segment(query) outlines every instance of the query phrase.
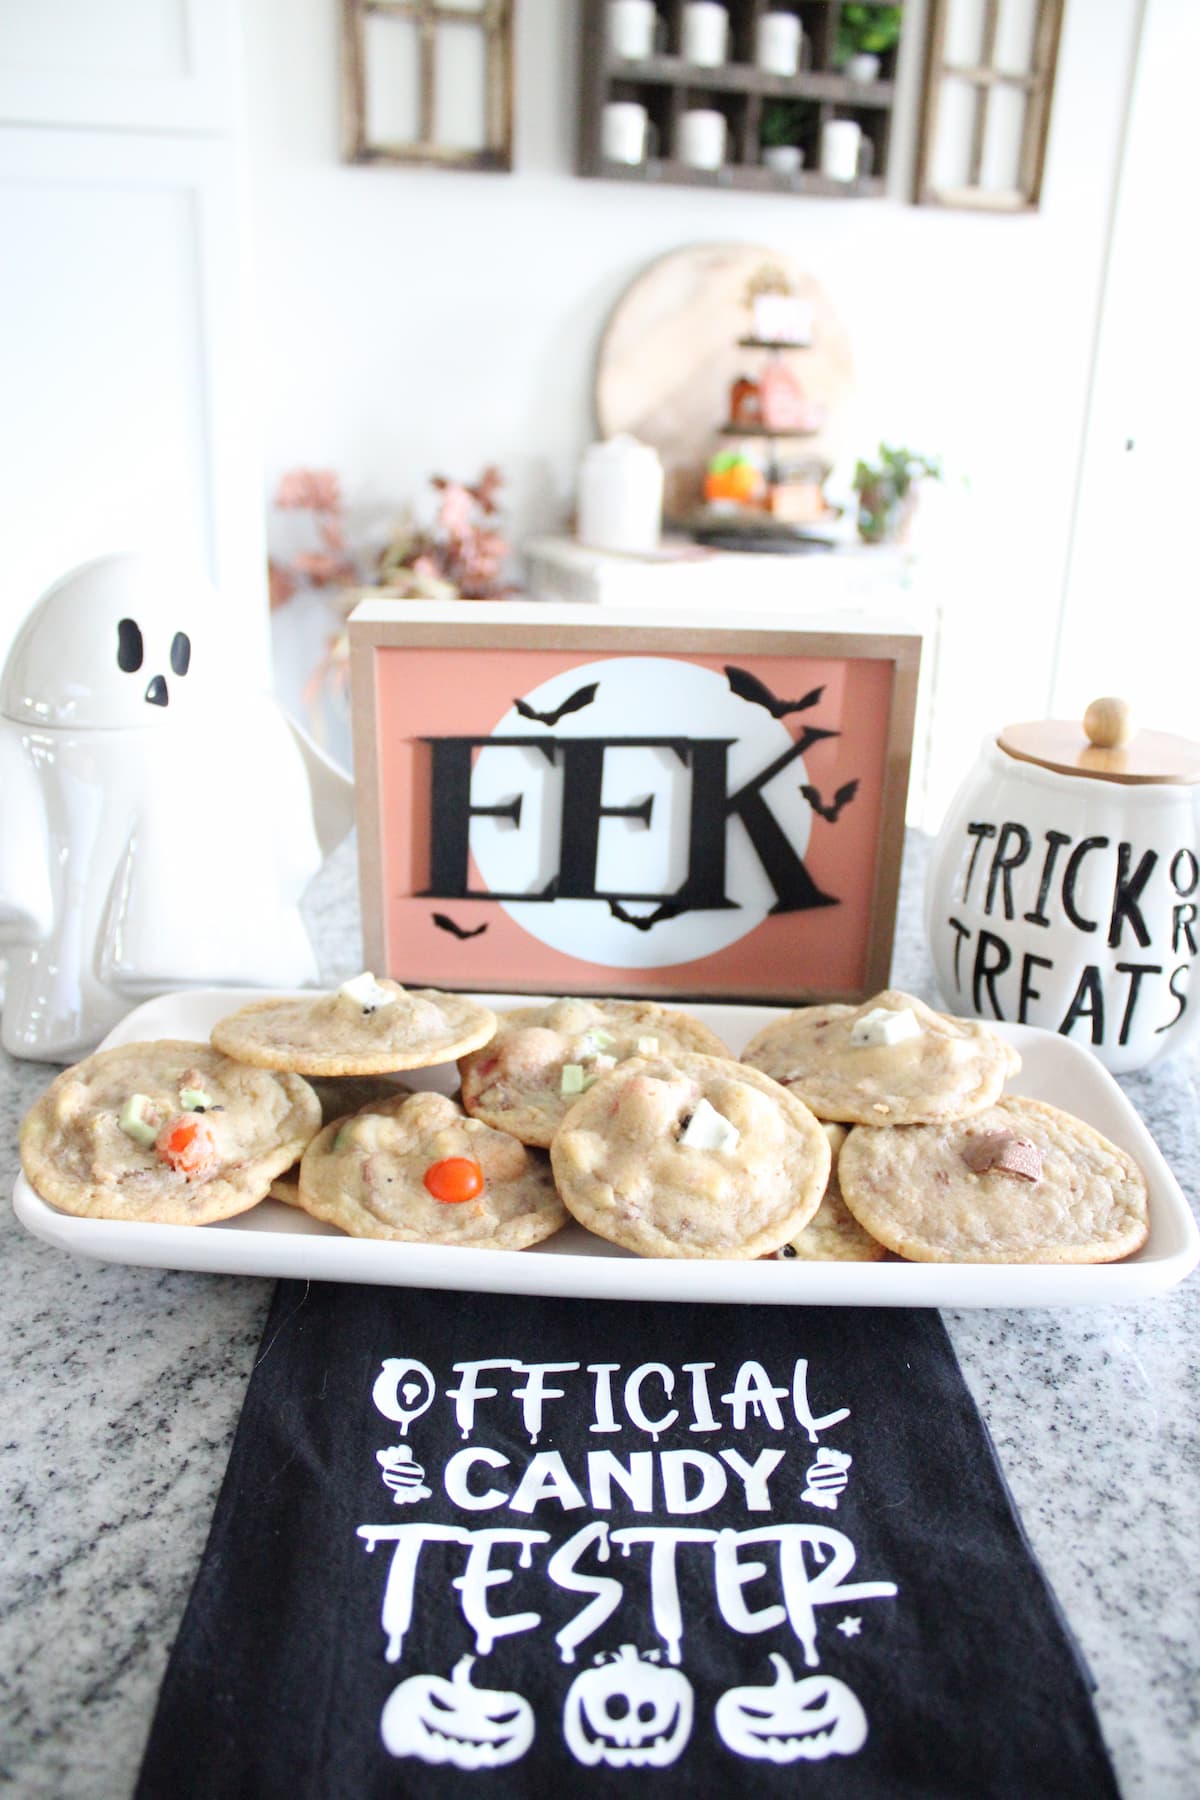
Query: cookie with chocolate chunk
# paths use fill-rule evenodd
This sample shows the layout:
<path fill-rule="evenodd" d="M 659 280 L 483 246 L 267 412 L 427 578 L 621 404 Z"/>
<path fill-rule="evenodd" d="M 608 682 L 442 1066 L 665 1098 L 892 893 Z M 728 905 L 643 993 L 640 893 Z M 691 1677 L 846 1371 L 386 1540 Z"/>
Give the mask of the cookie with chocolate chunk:
<path fill-rule="evenodd" d="M 542 1006 L 518 1008 L 500 1016 L 496 1035 L 486 1047 L 460 1060 L 463 1104 L 470 1113 L 532 1145 L 548 1147 L 565 1114 L 596 1079 L 632 1057 L 670 1057 L 678 1053 L 728 1057 L 731 1052 L 707 1027 L 685 1013 L 650 1001 L 566 998 Z"/>
<path fill-rule="evenodd" d="M 633 1058 L 602 1077 L 567 1113 L 550 1146 L 554 1175 L 567 1208 L 585 1228 L 641 1256 L 746 1260 L 770 1254 L 797 1235 L 817 1211 L 829 1175 L 831 1152 L 822 1127 L 806 1106 L 757 1071 L 727 1059 L 684 1054 L 675 1057 Z"/>
<path fill-rule="evenodd" d="M 824 1120 L 867 1125 L 928 1123 L 967 1116 L 995 1103 L 1008 1077 L 1020 1067 L 1019 1054 L 987 1023 L 939 1014 L 914 997 L 897 990 L 886 990 L 858 1006 L 830 1005 L 801 1009 L 769 1024 L 745 1047 L 742 1060 L 783 1084 Z"/>
<path fill-rule="evenodd" d="M 21 1160 L 27 1177 L 42 1199 L 76 1216 L 172 1224 L 206 1224 L 244 1212 L 265 1196 L 274 1177 L 296 1160 L 320 1126 L 320 1105 L 309 1084 L 297 1075 L 249 1068 L 199 1042 L 163 1040 L 106 1048 L 60 1074 L 29 1112 L 20 1131 Z"/>
<path fill-rule="evenodd" d="M 456 1101 L 436 1092 L 420 1092 L 374 1103 L 352 1117 L 329 1125 L 314 1139 L 301 1162 L 298 1205 L 309 1214 L 356 1236 L 515 1251 L 550 1236 L 566 1222 L 567 1213 L 556 1191 L 547 1158 L 511 1136 L 466 1115 Z"/>
<path fill-rule="evenodd" d="M 338 990 L 309 996 L 266 998 L 252 1002 L 215 1024 L 211 1034 L 213 1045 L 227 1055 L 253 1066 L 317 1076 L 368 1075 L 428 1067 L 450 1062 L 487 1042 L 497 1028 L 493 1011 L 465 996 L 432 989 L 407 989 L 388 979 L 377 981 L 369 972 L 343 984 Z"/>
<path fill-rule="evenodd" d="M 1014 1095 L 966 1119 L 935 1125 L 855 1129 L 839 1158 L 839 1178 L 847 1206 L 868 1232 L 901 1256 L 916 1261 L 999 1263 L 1102 1263 L 1129 1256 L 1145 1243 L 1149 1227 L 1147 1183 L 1135 1160 L 1086 1123 L 1046 1103 Z"/>

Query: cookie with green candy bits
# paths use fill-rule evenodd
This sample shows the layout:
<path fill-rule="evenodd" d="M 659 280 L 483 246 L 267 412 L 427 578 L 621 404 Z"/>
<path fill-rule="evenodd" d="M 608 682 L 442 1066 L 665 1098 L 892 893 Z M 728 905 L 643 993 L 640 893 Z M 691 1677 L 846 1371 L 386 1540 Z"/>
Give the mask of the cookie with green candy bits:
<path fill-rule="evenodd" d="M 551 1145 L 551 1162 L 567 1210 L 589 1230 L 641 1256 L 745 1260 L 769 1255 L 793 1239 L 816 1213 L 828 1180 L 832 1154 L 826 1135 L 810 1110 L 763 1074 L 727 1059 L 683 1054 L 673 1058 L 634 1058 L 599 1079 L 567 1113 Z"/>
<path fill-rule="evenodd" d="M 309 1214 L 354 1236 L 516 1251 L 556 1233 L 568 1219 L 544 1154 L 464 1113 L 458 1103 L 439 1093 L 422 1092 L 375 1103 L 348 1119 L 330 1124 L 314 1139 L 301 1162 L 298 1205 Z"/>
<path fill-rule="evenodd" d="M 356 1076 L 312 1077 L 309 1082 L 320 1103 L 322 1126 L 341 1120 L 358 1111 L 368 1109 L 373 1103 L 407 1096 L 412 1090 L 389 1076 Z M 273 1180 L 269 1192 L 269 1197 L 294 1207 L 299 1207 L 299 1158 L 296 1163 Z"/>
<path fill-rule="evenodd" d="M 669 1057 L 679 1053 L 729 1057 L 731 1052 L 711 1030 L 685 1013 L 651 1001 L 563 998 L 541 1006 L 517 1008 L 500 1016 L 497 1033 L 485 1048 L 461 1059 L 462 1103 L 468 1112 L 532 1145 L 548 1147 L 568 1109 L 598 1078 L 632 1057 Z"/>
<path fill-rule="evenodd" d="M 254 1066 L 317 1076 L 380 1074 L 445 1064 L 486 1043 L 494 1034 L 497 1019 L 490 1009 L 464 996 L 432 989 L 407 989 L 389 979 L 376 980 L 369 971 L 346 982 L 333 992 L 255 1000 L 217 1023 L 211 1033 L 213 1045 L 233 1058 Z"/>
<path fill-rule="evenodd" d="M 76 1216 L 172 1224 L 206 1224 L 244 1212 L 264 1198 L 274 1177 L 294 1163 L 320 1126 L 320 1106 L 311 1088 L 299 1075 L 255 1070 L 225 1057 L 205 1044 L 179 1040 L 159 1040 L 104 1049 L 59 1075 L 27 1115 L 21 1130 L 21 1159 L 27 1178 L 43 1200 Z"/>

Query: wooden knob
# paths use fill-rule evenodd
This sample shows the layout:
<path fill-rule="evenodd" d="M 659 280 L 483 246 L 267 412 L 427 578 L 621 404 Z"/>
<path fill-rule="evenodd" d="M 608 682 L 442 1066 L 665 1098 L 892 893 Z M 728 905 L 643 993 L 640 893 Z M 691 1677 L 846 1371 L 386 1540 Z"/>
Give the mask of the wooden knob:
<path fill-rule="evenodd" d="M 1092 745 L 1102 749 L 1117 749 L 1127 744 L 1135 733 L 1129 704 L 1122 698 L 1107 696 L 1098 698 L 1089 705 L 1083 719 L 1084 730 Z"/>

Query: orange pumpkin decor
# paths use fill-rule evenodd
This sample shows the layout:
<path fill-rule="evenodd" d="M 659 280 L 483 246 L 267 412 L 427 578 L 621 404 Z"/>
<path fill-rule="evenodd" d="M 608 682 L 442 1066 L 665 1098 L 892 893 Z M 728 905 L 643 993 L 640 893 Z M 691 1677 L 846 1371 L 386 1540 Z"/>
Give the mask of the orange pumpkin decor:
<path fill-rule="evenodd" d="M 765 496 L 766 484 L 762 471 L 743 454 L 725 451 L 713 458 L 705 478 L 704 495 L 707 502 L 730 501 L 743 505 L 753 505 Z"/>

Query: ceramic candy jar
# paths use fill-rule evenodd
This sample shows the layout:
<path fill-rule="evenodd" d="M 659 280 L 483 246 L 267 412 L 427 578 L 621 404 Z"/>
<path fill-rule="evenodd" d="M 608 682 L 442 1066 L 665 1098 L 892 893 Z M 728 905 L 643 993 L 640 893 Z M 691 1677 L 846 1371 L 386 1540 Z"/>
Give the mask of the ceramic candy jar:
<path fill-rule="evenodd" d="M 239 681 L 237 646 L 219 646 L 215 596 L 205 584 L 128 555 L 94 561 L 65 577 L 42 598 L 19 631 L 0 678 L 0 948 L 7 962 L 1 1038 L 13 1055 L 66 1061 L 91 1048 L 137 1001 L 176 987 L 225 983 L 290 987 L 316 981 L 318 970 L 298 906 L 306 886 L 353 820 L 352 785 L 266 695 Z"/>
<path fill-rule="evenodd" d="M 1081 726 L 1055 721 L 1011 725 L 985 744 L 978 763 L 953 801 L 935 846 L 926 892 L 926 924 L 940 990 L 953 1012 L 1026 1023 L 1061 1033 L 1088 1047 L 1114 1073 L 1136 1069 L 1180 1047 L 1200 1031 L 1200 987 L 1188 988 L 1200 932 L 1200 744 L 1158 732 L 1133 732 L 1125 703 L 1109 699 L 1093 702 Z"/>

